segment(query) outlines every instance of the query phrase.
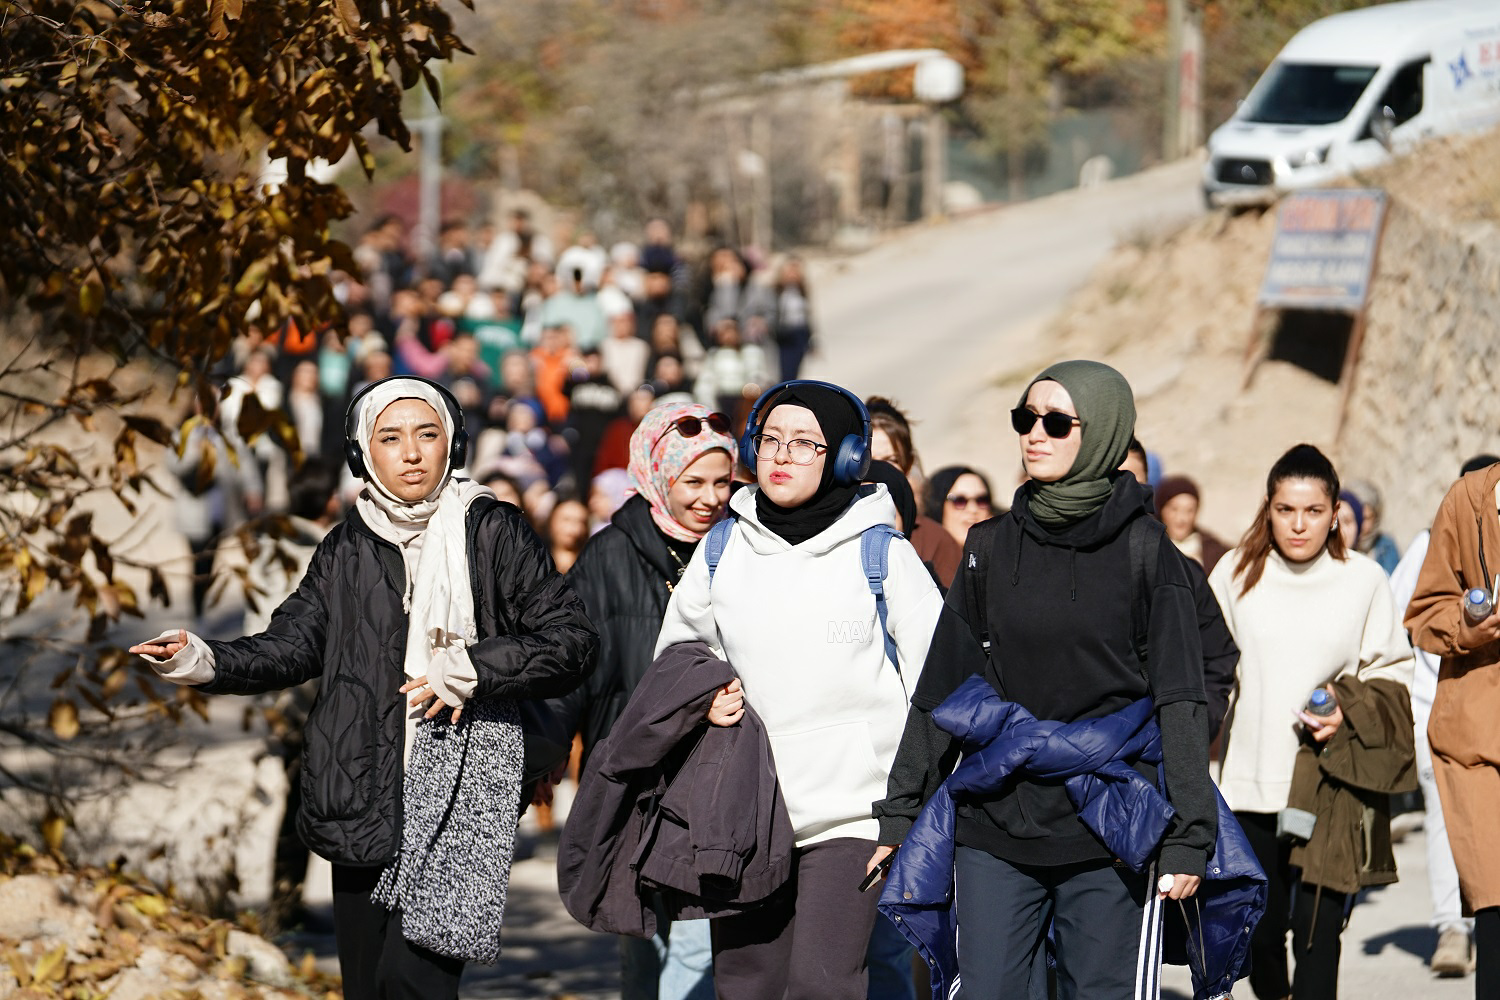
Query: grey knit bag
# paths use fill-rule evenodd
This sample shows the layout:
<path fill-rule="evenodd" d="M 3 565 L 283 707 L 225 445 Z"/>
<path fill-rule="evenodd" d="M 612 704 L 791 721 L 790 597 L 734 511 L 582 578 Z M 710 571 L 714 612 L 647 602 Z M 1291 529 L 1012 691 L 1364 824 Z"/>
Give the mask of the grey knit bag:
<path fill-rule="evenodd" d="M 404 781 L 402 846 L 397 857 L 383 870 L 371 899 L 401 914 L 403 936 L 412 943 L 445 956 L 492 966 L 501 953 L 500 937 L 518 820 L 524 753 L 519 711 L 512 700 L 490 699 L 468 701 L 456 726 L 442 716 L 417 723 Z"/>

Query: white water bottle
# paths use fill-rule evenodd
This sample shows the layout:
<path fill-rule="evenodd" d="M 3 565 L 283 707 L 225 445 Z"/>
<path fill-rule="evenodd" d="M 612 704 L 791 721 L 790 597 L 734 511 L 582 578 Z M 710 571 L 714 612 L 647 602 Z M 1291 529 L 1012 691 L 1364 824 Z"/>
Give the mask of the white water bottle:
<path fill-rule="evenodd" d="M 1490 592 L 1482 588 L 1474 588 L 1467 591 L 1464 596 L 1463 602 L 1465 617 L 1470 624 L 1476 624 L 1491 616 L 1494 610 L 1494 604 Z"/>

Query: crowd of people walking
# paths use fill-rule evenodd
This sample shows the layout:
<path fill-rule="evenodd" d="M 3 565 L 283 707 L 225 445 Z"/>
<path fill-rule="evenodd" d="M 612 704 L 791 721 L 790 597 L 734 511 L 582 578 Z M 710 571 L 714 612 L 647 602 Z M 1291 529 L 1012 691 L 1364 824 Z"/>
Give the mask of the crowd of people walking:
<path fill-rule="evenodd" d="M 195 613 L 206 612 L 215 543 L 236 521 L 270 511 L 295 515 L 296 572 L 257 568 L 260 611 L 237 640 L 209 640 L 182 626 L 133 647 L 164 679 L 215 693 L 254 694 L 318 683 L 302 727 L 295 824 L 306 846 L 333 862 L 336 934 L 348 998 L 455 997 L 464 964 L 497 959 L 518 816 L 548 804 L 576 737 L 577 791 L 559 839 L 559 886 L 566 909 L 591 929 L 618 934 L 622 998 L 879 1000 L 1159 996 L 1162 961 L 1189 965 L 1198 997 L 1224 997 L 1242 976 L 1260 1000 L 1337 997 L 1342 929 L 1361 889 L 1396 880 L 1391 812 L 1420 788 L 1427 815 L 1438 974 L 1475 974 L 1476 997 L 1500 999 L 1500 874 L 1483 844 L 1500 799 L 1492 710 L 1498 707 L 1500 462 L 1474 459 L 1405 556 L 1381 527 L 1378 489 L 1342 476 L 1318 448 L 1297 443 L 1270 468 L 1258 512 L 1234 545 L 1199 524 L 1200 487 L 1141 446 L 1131 387 L 1120 373 L 1094 360 L 1055 363 L 1032 378 L 1010 415 L 1015 449 L 991 467 L 923 468 L 909 417 L 894 400 L 798 377 L 815 329 L 806 275 L 794 257 L 761 266 L 726 246 L 689 265 L 663 222 L 607 252 L 584 235 L 560 252 L 520 214 L 481 248 L 450 226 L 431 261 L 412 262 L 392 221 L 372 227 L 339 291 L 353 318 L 345 331 L 256 331 L 235 344 L 217 401 L 196 398 L 173 462 L 196 566 Z M 282 414 L 304 453 L 241 434 Z"/>

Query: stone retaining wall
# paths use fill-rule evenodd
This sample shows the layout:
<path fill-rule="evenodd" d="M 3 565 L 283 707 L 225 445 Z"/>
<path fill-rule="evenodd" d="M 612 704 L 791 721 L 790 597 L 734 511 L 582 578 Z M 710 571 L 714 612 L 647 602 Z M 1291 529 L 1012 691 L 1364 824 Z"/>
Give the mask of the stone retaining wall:
<path fill-rule="evenodd" d="M 1354 388 L 1337 450 L 1341 475 L 1368 478 L 1383 490 L 1385 526 L 1404 545 L 1430 522 L 1437 506 L 1464 461 L 1480 452 L 1500 453 L 1500 234 L 1488 223 L 1453 224 L 1394 199 L 1384 238 Z"/>

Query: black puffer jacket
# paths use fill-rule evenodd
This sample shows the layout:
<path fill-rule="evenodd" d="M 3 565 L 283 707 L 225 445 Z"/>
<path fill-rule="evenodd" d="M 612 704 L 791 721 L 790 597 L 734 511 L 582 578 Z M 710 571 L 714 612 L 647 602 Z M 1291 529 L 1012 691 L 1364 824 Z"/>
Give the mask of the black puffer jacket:
<path fill-rule="evenodd" d="M 337 864 L 382 865 L 394 857 L 401 841 L 404 722 L 402 686 L 408 619 L 401 605 L 406 583 L 402 556 L 395 546 L 377 537 L 354 511 L 321 542 L 298 589 L 276 610 L 265 632 L 227 642 L 209 642 L 215 656 L 215 678 L 202 689 L 208 693 L 251 694 L 289 687 L 319 676 L 319 693 L 306 725 L 299 834 L 310 849 Z M 475 698 L 527 699 L 560 696 L 580 685 L 592 666 L 598 639 L 577 596 L 554 568 L 547 552 L 518 509 L 492 500 L 479 500 L 468 509 L 467 528 L 479 643 L 469 650 L 479 676 Z"/>
<path fill-rule="evenodd" d="M 598 665 L 586 683 L 550 704 L 566 732 L 582 734 L 585 761 L 595 745 L 607 736 L 639 682 L 652 665 L 654 648 L 673 587 L 680 577 L 681 568 L 673 558 L 665 538 L 656 527 L 645 498 L 635 494 L 611 518 L 611 524 L 590 539 L 567 577 L 581 599 L 600 636 Z"/>

